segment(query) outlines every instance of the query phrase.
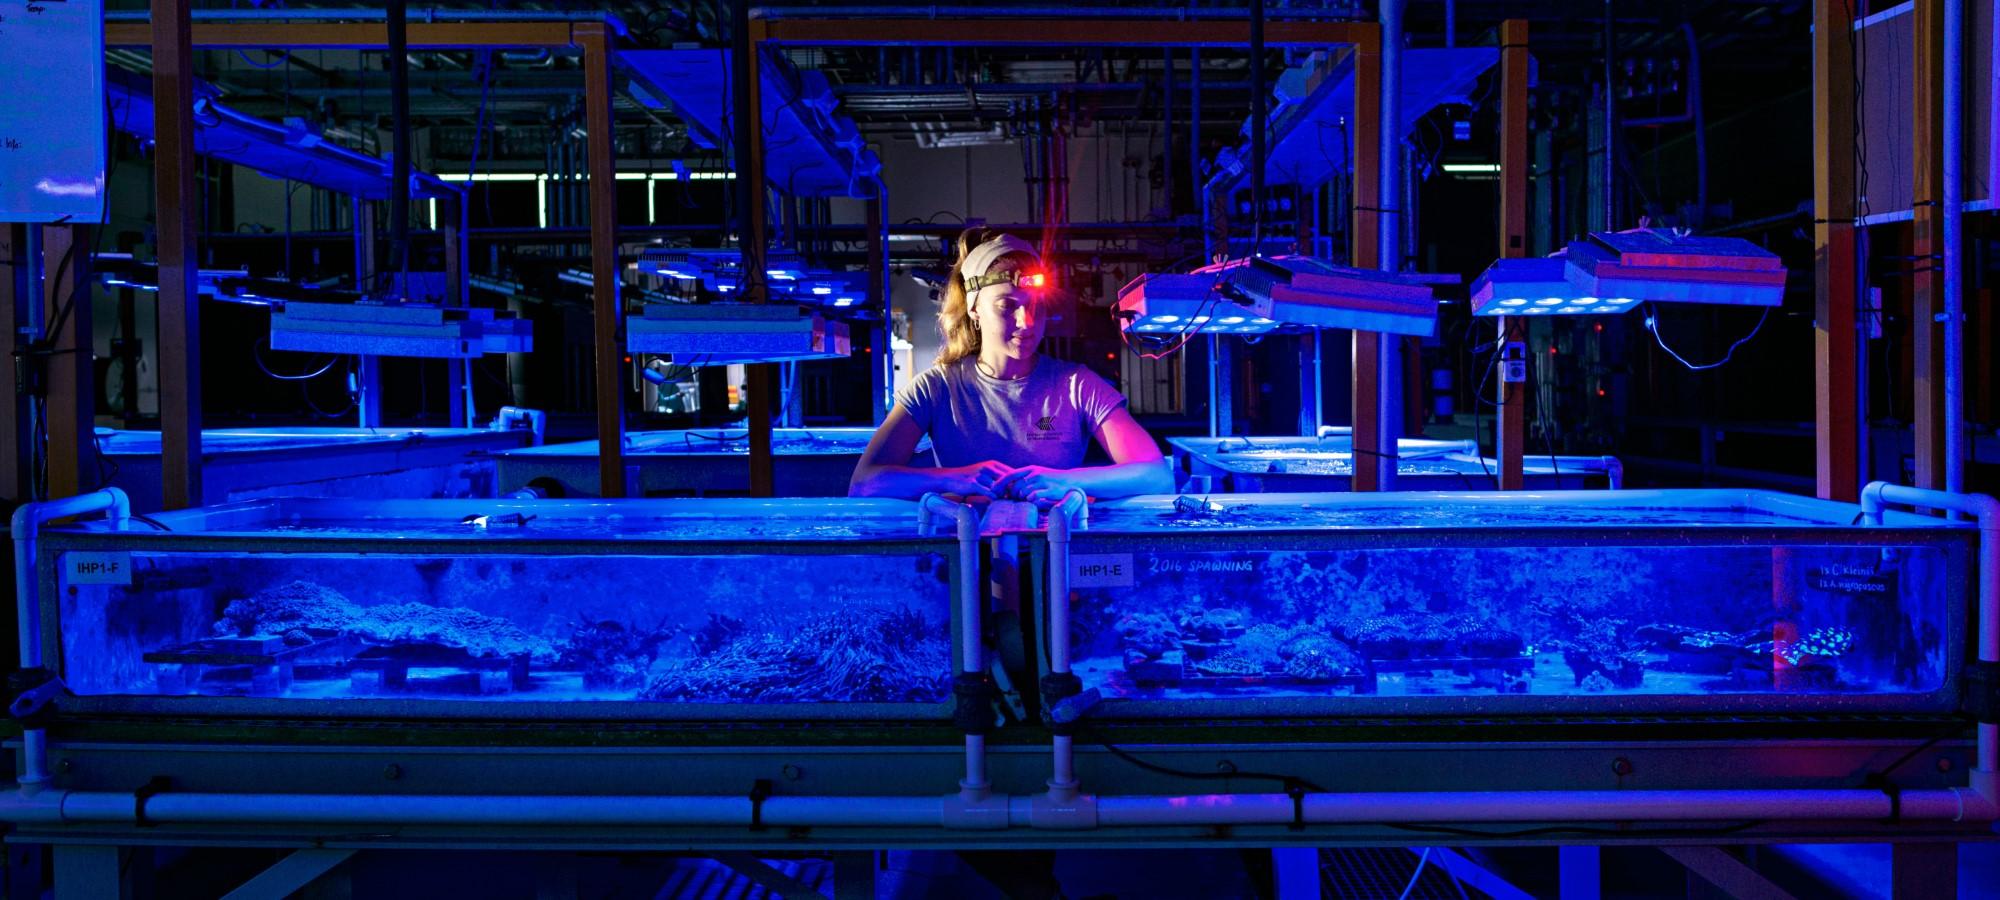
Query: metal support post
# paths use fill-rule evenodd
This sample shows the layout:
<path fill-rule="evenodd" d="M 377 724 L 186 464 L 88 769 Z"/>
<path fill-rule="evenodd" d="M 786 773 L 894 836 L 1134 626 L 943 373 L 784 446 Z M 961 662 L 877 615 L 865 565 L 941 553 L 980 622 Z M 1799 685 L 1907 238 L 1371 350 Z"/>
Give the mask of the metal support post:
<path fill-rule="evenodd" d="M 1942 129 L 1945 63 L 1943 0 L 1916 0 L 1913 10 L 1913 112 L 1910 121 L 1914 168 L 1912 240 L 1912 365 L 1914 397 L 1913 427 L 1916 487 L 1943 490 L 1947 453 L 1945 431 L 1944 315 L 1945 281 L 1942 193 L 1944 147 Z"/>
<path fill-rule="evenodd" d="M 1499 258 L 1520 258 L 1528 255 L 1527 227 L 1529 40 L 1529 22 L 1516 19 L 1501 23 L 1500 195 Z M 1524 483 L 1526 385 L 1509 385 L 1505 376 L 1510 361 L 1496 353 L 1495 364 L 1503 369 L 1492 374 L 1499 411 L 1496 417 L 1495 450 L 1500 490 L 1521 490 Z M 1524 323 L 1517 317 L 1502 317 L 1499 339 L 1505 345 L 1526 342 Z"/>
<path fill-rule="evenodd" d="M 199 195 L 195 179 L 193 100 L 195 95 L 190 4 L 187 0 L 150 0 L 150 32 L 154 110 L 154 208 L 156 212 L 158 287 L 158 363 L 163 505 L 170 510 L 201 504 L 204 495 L 201 473 L 202 441 L 200 313 L 197 289 L 196 223 Z"/>
<path fill-rule="evenodd" d="M 99 476 L 94 444 L 95 391 L 93 366 L 92 297 L 87 272 L 91 241 L 90 231 L 83 226 L 47 225 L 42 228 L 43 320 L 47 324 L 48 357 L 44 360 L 47 372 L 44 425 L 46 499 L 72 496 L 96 489 Z"/>
<path fill-rule="evenodd" d="M 381 282 L 377 268 L 378 254 L 373 207 L 366 201 L 357 196 L 352 199 L 353 223 L 355 234 L 355 266 L 357 290 L 370 296 Z M 354 383 L 351 387 L 354 392 L 358 427 L 365 429 L 379 428 L 383 424 L 381 412 L 382 396 L 379 356 L 359 353 L 355 359 Z"/>
<path fill-rule="evenodd" d="M 578 23 L 573 32 L 581 49 L 586 83 L 586 113 L 590 243 L 592 271 L 594 372 L 599 454 L 599 494 L 605 498 L 626 497 L 625 470 L 623 460 L 625 371 L 622 361 L 622 309 L 619 280 L 611 66 L 611 35 L 603 23 Z"/>
<path fill-rule="evenodd" d="M 1812 32 L 1814 125 L 1813 129 L 1815 274 L 1815 401 L 1817 496 L 1854 503 L 1859 497 L 1861 474 L 1858 469 L 1859 393 L 1856 378 L 1856 243 L 1854 213 L 1854 131 L 1853 24 L 1840 3 L 1815 0 Z"/>
<path fill-rule="evenodd" d="M 1381 29 L 1376 26 L 1356 35 L 1354 46 L 1355 117 L 1353 122 L 1352 167 L 1353 220 L 1350 236 L 1350 258 L 1357 266 L 1369 266 L 1379 258 L 1381 183 L 1379 178 L 1381 149 L 1378 136 L 1381 125 Z M 1351 381 L 1353 448 L 1374 452 L 1382 432 L 1379 401 L 1380 339 L 1376 333 L 1352 331 Z M 1355 491 L 1381 490 L 1380 470 L 1374 465 L 1355 465 L 1353 483 Z"/>
<path fill-rule="evenodd" d="M 766 303 L 768 293 L 765 266 L 767 223 L 764 147 L 761 137 L 761 79 L 757 74 L 762 52 L 763 21 L 752 22 L 749 15 L 749 0 L 733 0 L 732 34 L 734 70 L 731 74 L 735 133 L 732 137 L 738 179 L 736 183 L 736 220 L 745 282 L 742 291 L 751 303 Z M 775 364 L 756 364 L 747 367 L 749 465 L 750 494 L 764 498 L 774 495 L 774 461 L 771 445 L 771 420 L 777 376 Z"/>

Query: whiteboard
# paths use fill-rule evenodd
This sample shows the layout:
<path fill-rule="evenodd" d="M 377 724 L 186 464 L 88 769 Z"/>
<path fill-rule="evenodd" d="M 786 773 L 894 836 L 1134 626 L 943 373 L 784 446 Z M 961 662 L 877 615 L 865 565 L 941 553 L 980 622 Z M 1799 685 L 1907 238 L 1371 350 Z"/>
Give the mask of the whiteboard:
<path fill-rule="evenodd" d="M 0 0 L 0 97 L 0 222 L 101 222 L 104 212 L 106 132 L 102 0 Z"/>

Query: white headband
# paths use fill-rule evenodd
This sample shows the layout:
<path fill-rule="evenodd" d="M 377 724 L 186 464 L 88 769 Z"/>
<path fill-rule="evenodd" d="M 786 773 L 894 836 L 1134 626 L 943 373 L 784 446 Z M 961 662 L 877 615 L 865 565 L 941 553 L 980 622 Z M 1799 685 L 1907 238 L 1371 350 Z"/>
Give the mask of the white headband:
<path fill-rule="evenodd" d="M 985 275 L 992 265 L 1002 257 L 1011 253 L 1023 253 L 1039 259 L 1039 255 L 1031 244 L 1020 238 L 1009 234 L 1003 234 L 990 239 L 974 248 L 967 256 L 960 268 L 961 278 L 968 283 L 973 279 Z"/>

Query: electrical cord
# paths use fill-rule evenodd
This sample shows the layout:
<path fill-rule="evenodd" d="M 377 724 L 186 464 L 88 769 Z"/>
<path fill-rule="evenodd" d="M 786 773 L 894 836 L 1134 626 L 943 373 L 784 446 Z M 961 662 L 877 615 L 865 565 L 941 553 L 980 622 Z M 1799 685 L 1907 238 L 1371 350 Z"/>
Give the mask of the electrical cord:
<path fill-rule="evenodd" d="M 268 376 L 283 381 L 308 381 L 323 375 L 332 369 L 342 358 L 338 355 L 331 356 L 325 365 L 312 372 L 298 375 L 288 375 L 273 371 L 266 362 L 263 355 L 263 347 L 268 344 L 268 338 L 262 338 L 253 342 L 253 358 L 258 368 Z"/>
<path fill-rule="evenodd" d="M 1496 406 L 1496 425 L 1502 413 L 1498 405 L 1485 400 L 1484 392 L 1490 380 L 1491 375 L 1506 344 L 1505 336 L 1506 322 L 1504 316 L 1499 322 L 1493 353 L 1487 359 L 1482 369 L 1482 377 L 1474 396 L 1474 415 L 1475 441 L 1481 429 L 1483 416 L 1481 404 Z M 1501 488 L 1499 476 L 1488 467 L 1483 450 L 1475 454 L 1479 458 L 1482 470 L 1488 478 L 1493 481 L 1495 491 Z M 1468 327 L 1468 336 L 1473 332 Z M 1498 442 L 1496 434 L 1496 448 Z"/>
<path fill-rule="evenodd" d="M 1945 729 L 1904 754 L 1880 770 L 1870 773 L 1870 779 L 1884 779 L 1914 758 L 1933 747 L 1945 739 L 1961 734 L 1969 727 L 1969 723 L 1961 720 L 1953 720 Z"/>
<path fill-rule="evenodd" d="M 1078 720 L 1078 726 L 1090 733 L 1090 739 L 1119 759 L 1141 769 L 1163 775 L 1194 780 L 1215 780 L 1244 779 L 1274 781 L 1288 786 L 1297 786 L 1316 793 L 1327 793 L 1326 789 L 1306 779 L 1291 775 L 1231 769 L 1214 772 L 1198 772 L 1178 769 L 1147 761 L 1109 742 L 1089 720 Z"/>
<path fill-rule="evenodd" d="M 1614 835 L 1628 837 L 1671 837 L 1722 836 L 1736 833 L 1763 825 L 1767 820 L 1757 819 L 1714 828 L 1680 828 L 1638 829 L 1573 825 L 1546 826 L 1504 831 L 1473 829 L 1431 824 L 1383 822 L 1376 825 L 1410 832 L 1484 838 L 1510 838 L 1557 834 Z M 1309 780 L 1294 775 L 1238 770 L 1199 772 L 1178 769 L 1147 761 L 1109 742 L 1087 718 L 1077 722 L 1078 728 L 1088 732 L 1091 740 L 1122 761 L 1144 770 L 1167 776 L 1201 781 L 1239 779 L 1276 781 L 1290 788 L 1297 787 L 1315 793 L 1328 793 L 1327 789 Z M 1904 759 L 1915 755 L 1924 748 L 1919 747 Z"/>
<path fill-rule="evenodd" d="M 153 518 L 147 515 L 136 513 L 130 513 L 129 518 L 134 521 L 137 521 L 150 526 L 161 532 L 171 532 L 173 529 Z"/>
<path fill-rule="evenodd" d="M 265 70 L 277 69 L 288 64 L 290 60 L 289 54 L 282 50 L 264 50 L 267 54 L 279 57 L 278 61 L 261 64 L 251 60 L 246 51 L 239 49 L 235 51 L 244 63 L 254 68 Z"/>
<path fill-rule="evenodd" d="M 1417 865 L 1414 870 L 1407 885 L 1396 900 L 1407 900 L 1421 879 L 1432 850 L 1430 847 L 1425 847 L 1419 857 Z"/>
<path fill-rule="evenodd" d="M 1767 820 L 1758 819 L 1712 828 L 1677 828 L 1643 829 L 1568 825 L 1564 826 L 1547 826 L 1503 831 L 1472 829 L 1441 825 L 1385 822 L 1376 824 L 1385 827 L 1411 832 L 1481 838 L 1512 838 L 1559 834 L 1605 835 L 1625 837 L 1710 837 L 1731 835 L 1766 824 Z"/>
<path fill-rule="evenodd" d="M 329 413 L 318 405 L 311 396 L 311 384 L 307 382 L 300 382 L 301 394 L 304 403 L 317 416 L 322 419 L 338 419 L 343 417 L 354 410 L 357 404 L 355 395 L 350 387 L 348 394 L 348 405 L 340 410 Z M 347 374 L 351 380 L 354 369 L 353 357 L 348 357 Z"/>
<path fill-rule="evenodd" d="M 1652 334 L 1660 348 L 1691 371 L 1704 371 L 1718 368 L 1730 362 L 1737 349 L 1757 336 L 1768 319 L 1771 307 L 1764 307 L 1757 323 L 1749 333 L 1733 342 L 1720 360 L 1711 363 L 1699 364 L 1692 363 L 1668 345 L 1659 331 L 1657 324 L 1656 310 L 1649 306 L 1645 314 L 1645 328 Z"/>

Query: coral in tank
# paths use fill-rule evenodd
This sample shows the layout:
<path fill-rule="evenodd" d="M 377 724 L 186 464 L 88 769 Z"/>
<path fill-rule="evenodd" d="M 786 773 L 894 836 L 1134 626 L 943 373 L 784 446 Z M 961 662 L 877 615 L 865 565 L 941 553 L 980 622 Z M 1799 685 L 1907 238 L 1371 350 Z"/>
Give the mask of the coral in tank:
<path fill-rule="evenodd" d="M 1359 644 L 1366 657 L 1373 659 L 1408 659 L 1411 655 L 1411 638 L 1406 618 L 1385 615 L 1367 617 L 1351 624 L 1344 631 L 1350 639 Z"/>
<path fill-rule="evenodd" d="M 1198 609 L 1183 613 L 1176 625 L 1184 636 L 1206 642 L 1216 642 L 1233 638 L 1243 633 L 1247 626 L 1247 618 L 1241 611 L 1230 609 Z"/>
<path fill-rule="evenodd" d="M 735 632 L 704 654 L 672 661 L 657 670 L 640 694 L 640 699 L 703 702 L 797 703 L 830 702 L 940 702 L 949 696 L 952 667 L 948 626 L 930 620 L 919 610 L 899 608 L 872 612 L 853 609 L 809 615 L 802 621 L 769 622 Z"/>
<path fill-rule="evenodd" d="M 1345 642 L 1322 635 L 1313 635 L 1289 641 L 1280 651 L 1286 656 L 1282 668 L 1286 674 L 1303 681 L 1329 681 L 1365 673 L 1368 667 L 1359 652 Z"/>
<path fill-rule="evenodd" d="M 1243 677 L 1265 675 L 1265 666 L 1239 656 L 1229 655 L 1212 658 L 1195 663 L 1193 667 L 1196 672 L 1203 675 L 1225 677 Z"/>
<path fill-rule="evenodd" d="M 1248 618 L 1240 611 L 1231 609 L 1208 609 L 1193 607 L 1182 611 L 1176 622 L 1176 627 L 1181 636 L 1181 647 L 1191 661 L 1198 661 L 1227 655 L 1235 640 L 1245 632 Z"/>
<path fill-rule="evenodd" d="M 677 629 L 665 623 L 650 630 L 632 628 L 613 620 L 579 620 L 562 648 L 557 663 L 558 668 L 579 671 L 586 689 L 635 689 L 641 687 L 654 660 L 659 656 L 662 646 L 677 633 Z"/>
<path fill-rule="evenodd" d="M 292 630 L 342 631 L 359 616 L 360 608 L 339 592 L 315 583 L 299 580 L 263 590 L 249 597 L 232 601 L 225 607 L 222 618 L 213 628 L 220 636 L 248 636 L 261 633 L 280 634 Z"/>
<path fill-rule="evenodd" d="M 1666 660 L 1660 666 L 1666 670 L 1703 674 L 1727 674 L 1745 667 L 1769 667 L 1751 647 L 1769 639 L 1770 627 L 1735 632 L 1664 623 L 1654 623 L 1635 629 L 1633 639 L 1666 654 Z"/>
<path fill-rule="evenodd" d="M 1789 664 L 1798 665 L 1814 660 L 1829 660 L 1846 654 L 1854 647 L 1855 635 L 1850 629 L 1839 627 L 1824 627 L 1814 629 L 1799 641 L 1780 643 L 1774 650 L 1776 656 Z"/>
<path fill-rule="evenodd" d="M 213 628 L 218 635 L 237 636 L 305 634 L 344 635 L 379 644 L 429 643 L 463 650 L 476 657 L 527 657 L 546 664 L 557 657 L 552 643 L 528 633 L 507 620 L 468 609 L 412 603 L 366 606 L 356 604 L 336 590 L 300 579 L 230 602 Z"/>
<path fill-rule="evenodd" d="M 1235 640 L 1229 655 L 1239 657 L 1273 670 L 1280 668 L 1286 656 L 1283 651 L 1288 643 L 1304 629 L 1294 629 L 1266 623 L 1260 623 L 1249 627 Z"/>
<path fill-rule="evenodd" d="M 1560 649 L 1578 687 L 1586 687 L 1590 675 L 1601 675 L 1617 688 L 1636 688 L 1642 683 L 1644 671 L 1644 650 L 1632 637 L 1624 619 L 1601 617 L 1587 619 L 1575 617 L 1573 636 L 1558 639 L 1552 644 Z"/>
<path fill-rule="evenodd" d="M 434 643 L 440 646 L 462 648 L 477 657 L 501 657 L 526 656 L 538 663 L 551 663 L 556 657 L 555 647 L 549 641 L 529 634 L 508 620 L 460 607 L 444 607 L 415 603 L 363 607 L 364 614 L 353 631 L 362 638 L 383 643 Z"/>
<path fill-rule="evenodd" d="M 728 644 L 744 631 L 744 624 L 741 619 L 709 611 L 707 622 L 690 633 L 689 638 L 698 654 L 709 654 Z"/>
<path fill-rule="evenodd" d="M 1140 661 L 1157 659 L 1166 653 L 1179 648 L 1181 643 L 1181 635 L 1173 620 L 1164 614 L 1138 612 L 1125 615 L 1118 620 L 1114 627 L 1119 637 L 1120 649 L 1126 654 L 1137 654 Z"/>

